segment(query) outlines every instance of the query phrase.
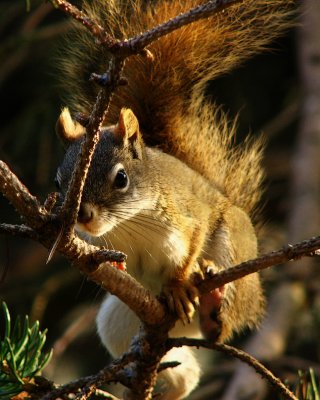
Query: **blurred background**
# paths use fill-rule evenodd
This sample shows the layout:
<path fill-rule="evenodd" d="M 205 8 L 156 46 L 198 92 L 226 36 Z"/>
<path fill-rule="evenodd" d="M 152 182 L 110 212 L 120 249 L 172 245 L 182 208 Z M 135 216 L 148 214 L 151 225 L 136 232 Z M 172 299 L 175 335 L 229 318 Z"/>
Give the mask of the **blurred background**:
<path fill-rule="evenodd" d="M 263 199 L 262 226 L 259 230 L 261 252 L 275 250 L 287 243 L 293 243 L 319 234 L 320 142 L 320 2 L 316 0 L 305 0 L 301 7 L 298 25 L 270 46 L 270 50 L 253 58 L 231 73 L 209 84 L 208 94 L 229 113 L 230 119 L 239 115 L 239 140 L 249 133 L 253 135 L 265 134 L 267 144 L 264 165 L 266 172 L 266 189 Z M 55 122 L 63 105 L 55 66 L 63 36 L 71 28 L 68 19 L 46 2 L 33 0 L 28 12 L 24 0 L 1 0 L 0 5 L 0 90 L 1 102 L 0 159 L 6 162 L 33 194 L 43 201 L 48 193 L 55 190 L 54 183 L 55 171 L 63 156 L 63 149 L 54 132 Z M 13 316 L 27 313 L 32 320 L 39 320 L 42 328 L 48 328 L 47 348 L 54 347 L 53 358 L 46 371 L 46 376 L 58 382 L 64 382 L 97 371 L 107 363 L 108 356 L 100 344 L 94 328 L 95 313 L 103 294 L 96 285 L 88 281 L 57 254 L 46 266 L 48 251 L 36 243 L 2 235 L 0 239 L 0 298 L 6 301 Z M 312 368 L 320 376 L 320 280 L 319 259 L 305 258 L 297 262 L 275 267 L 263 273 L 269 306 L 266 318 L 259 331 L 250 335 L 246 332 L 232 342 L 257 356 L 276 374 L 293 385 L 297 382 L 299 372 Z M 267 385 L 248 368 L 230 358 L 214 354 L 201 386 L 189 399 L 270 399 L 279 398 Z M 19 223 L 19 218 L 7 201 L 0 194 L 0 222 Z"/>

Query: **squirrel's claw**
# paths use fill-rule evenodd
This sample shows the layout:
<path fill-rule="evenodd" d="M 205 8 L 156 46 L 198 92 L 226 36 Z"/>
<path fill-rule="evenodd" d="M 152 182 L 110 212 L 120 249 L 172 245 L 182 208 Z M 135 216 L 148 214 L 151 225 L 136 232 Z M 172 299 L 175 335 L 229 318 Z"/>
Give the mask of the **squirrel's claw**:
<path fill-rule="evenodd" d="M 172 280 L 163 286 L 162 293 L 165 298 L 170 311 L 176 313 L 180 320 L 185 324 L 190 323 L 192 319 L 194 313 L 199 304 L 198 291 L 196 287 L 192 283 L 188 282 L 184 282 L 179 280 Z"/>

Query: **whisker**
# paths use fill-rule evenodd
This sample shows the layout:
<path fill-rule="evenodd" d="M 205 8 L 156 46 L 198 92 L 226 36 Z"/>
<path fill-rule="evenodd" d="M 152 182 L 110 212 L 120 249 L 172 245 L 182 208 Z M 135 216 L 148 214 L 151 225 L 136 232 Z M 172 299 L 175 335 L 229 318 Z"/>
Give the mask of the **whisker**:
<path fill-rule="evenodd" d="M 130 235 L 130 234 L 126 228 L 125 228 L 124 224 L 119 224 L 116 229 L 117 233 L 121 235 L 123 238 L 122 242 L 127 242 L 129 245 L 130 251 L 131 249 L 132 254 L 136 254 L 135 253 L 134 247 L 131 245 L 131 241 L 128 242 L 127 238 L 126 236 Z M 119 240 L 117 241 L 121 241 L 121 240 L 117 234 L 113 231 L 109 232 L 111 233 Z"/>
<path fill-rule="evenodd" d="M 138 214 L 132 215 L 129 213 L 127 213 L 125 209 L 123 210 L 119 210 L 119 209 L 114 211 L 114 215 L 120 215 L 124 220 L 127 215 L 127 219 L 134 220 L 138 222 L 139 224 L 139 222 L 144 223 L 144 226 L 148 226 L 152 228 L 158 227 L 160 229 L 158 231 L 154 229 L 153 232 L 158 232 L 162 234 L 165 232 L 163 231 L 168 231 L 172 233 L 176 232 L 176 229 L 170 226 L 167 223 L 159 221 L 151 216 L 143 214 Z"/>
<path fill-rule="evenodd" d="M 158 213 L 159 215 L 159 210 L 157 210 L 153 208 L 142 208 L 137 206 L 133 207 L 131 207 L 127 206 L 127 203 L 121 203 L 121 207 L 123 208 L 117 207 L 119 206 L 113 207 L 112 205 L 108 205 L 107 209 L 110 211 L 116 211 L 120 209 L 123 209 L 136 211 L 138 212 L 143 211 L 153 213 Z"/>
<path fill-rule="evenodd" d="M 131 213 L 126 212 L 126 210 L 117 210 L 119 211 L 115 212 L 115 215 L 118 215 L 122 217 L 127 217 L 128 220 L 131 220 L 136 219 L 137 221 L 141 221 L 152 226 L 157 226 L 162 228 L 163 229 L 169 228 L 169 226 L 166 227 L 166 225 L 154 218 L 150 216 L 142 214 L 136 214 L 132 215 Z"/>
<path fill-rule="evenodd" d="M 130 230 L 135 232 L 136 233 L 137 233 L 147 241 L 147 242 L 151 243 L 153 242 L 149 239 L 151 238 L 146 238 L 141 232 L 137 232 L 132 228 L 131 223 L 128 227 L 128 224 L 120 224 L 116 227 L 120 230 L 120 229 L 124 231 L 125 233 L 130 235 Z M 146 247 L 144 247 L 144 251 L 148 253 L 153 260 L 157 261 Z M 169 254 L 161 247 L 159 247 L 160 251 L 167 257 L 169 257 Z M 131 252 L 132 251 L 134 255 L 135 253 L 134 247 L 133 249 L 130 243 Z"/>
<path fill-rule="evenodd" d="M 121 223 L 116 227 L 119 229 L 123 229 L 129 236 L 131 232 L 134 232 L 136 236 L 140 236 L 144 239 L 149 243 L 153 244 L 153 241 L 151 241 L 150 237 L 146 237 L 140 230 L 138 231 L 132 227 L 138 225 L 140 228 L 141 224 L 142 223 L 138 223 L 138 224 L 134 221 L 130 221 L 129 223 L 123 224 L 125 223 Z M 159 247 L 159 250 L 167 257 L 169 257 L 169 254 L 161 247 Z M 160 236 L 165 237 L 164 231 L 160 232 L 156 231 Z M 148 251 L 146 247 L 144 247 L 144 249 L 152 258 L 152 254 Z M 149 227 L 145 228 L 150 231 Z"/>
<path fill-rule="evenodd" d="M 107 235 L 105 235 L 101 236 L 101 237 L 105 244 L 107 248 L 114 250 L 115 250 L 113 245 L 111 241 L 108 237 Z"/>
<path fill-rule="evenodd" d="M 124 221 L 127 221 L 126 225 L 130 225 L 128 224 L 133 223 L 137 226 L 146 229 L 144 230 L 148 230 L 157 234 L 161 237 L 165 237 L 166 235 L 166 230 L 163 225 L 160 225 L 154 224 L 150 221 L 146 221 L 142 219 L 135 216 L 133 216 L 129 219 L 125 218 L 126 214 L 122 214 L 121 216 L 120 212 L 117 216 L 120 221 L 120 218 L 124 224 Z"/>
<path fill-rule="evenodd" d="M 147 242 L 152 243 L 151 239 L 144 234 L 145 233 L 140 230 L 134 229 L 134 225 L 136 227 L 144 227 L 145 229 L 150 231 L 151 230 L 150 227 L 144 225 L 140 223 L 136 223 L 135 221 L 124 218 L 118 215 L 114 216 L 120 221 L 123 222 L 121 223 L 122 227 L 126 226 L 125 227 L 130 230 L 126 232 L 130 235 L 130 232 L 132 232 L 136 234 L 132 236 L 140 236 L 147 241 Z M 127 223 L 123 223 L 124 221 Z"/>

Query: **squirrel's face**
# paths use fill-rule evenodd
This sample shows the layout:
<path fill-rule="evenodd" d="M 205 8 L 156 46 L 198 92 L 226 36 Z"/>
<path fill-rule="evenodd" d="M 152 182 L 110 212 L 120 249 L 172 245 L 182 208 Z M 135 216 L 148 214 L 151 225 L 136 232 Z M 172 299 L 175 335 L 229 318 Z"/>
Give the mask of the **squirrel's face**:
<path fill-rule="evenodd" d="M 130 110 L 122 110 L 118 124 L 102 130 L 88 173 L 83 192 L 76 229 L 91 236 L 100 236 L 111 230 L 117 225 L 132 217 L 148 206 L 148 198 L 145 194 L 147 188 L 141 179 L 145 162 L 145 156 L 144 147 L 135 117 Z M 63 195 L 66 193 L 80 148 L 84 137 L 82 136 L 70 142 L 63 161 L 57 172 L 56 183 Z M 62 138 L 66 141 L 66 135 Z"/>

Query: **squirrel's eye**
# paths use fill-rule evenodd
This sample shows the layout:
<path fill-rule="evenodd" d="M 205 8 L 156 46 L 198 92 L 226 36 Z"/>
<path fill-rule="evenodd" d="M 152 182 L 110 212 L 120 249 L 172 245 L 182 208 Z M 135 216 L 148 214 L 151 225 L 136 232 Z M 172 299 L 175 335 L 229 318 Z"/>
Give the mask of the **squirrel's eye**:
<path fill-rule="evenodd" d="M 114 187 L 118 189 L 122 189 L 126 187 L 128 183 L 128 177 L 124 169 L 120 169 L 117 173 L 114 180 L 114 184 L 113 182 Z"/>

